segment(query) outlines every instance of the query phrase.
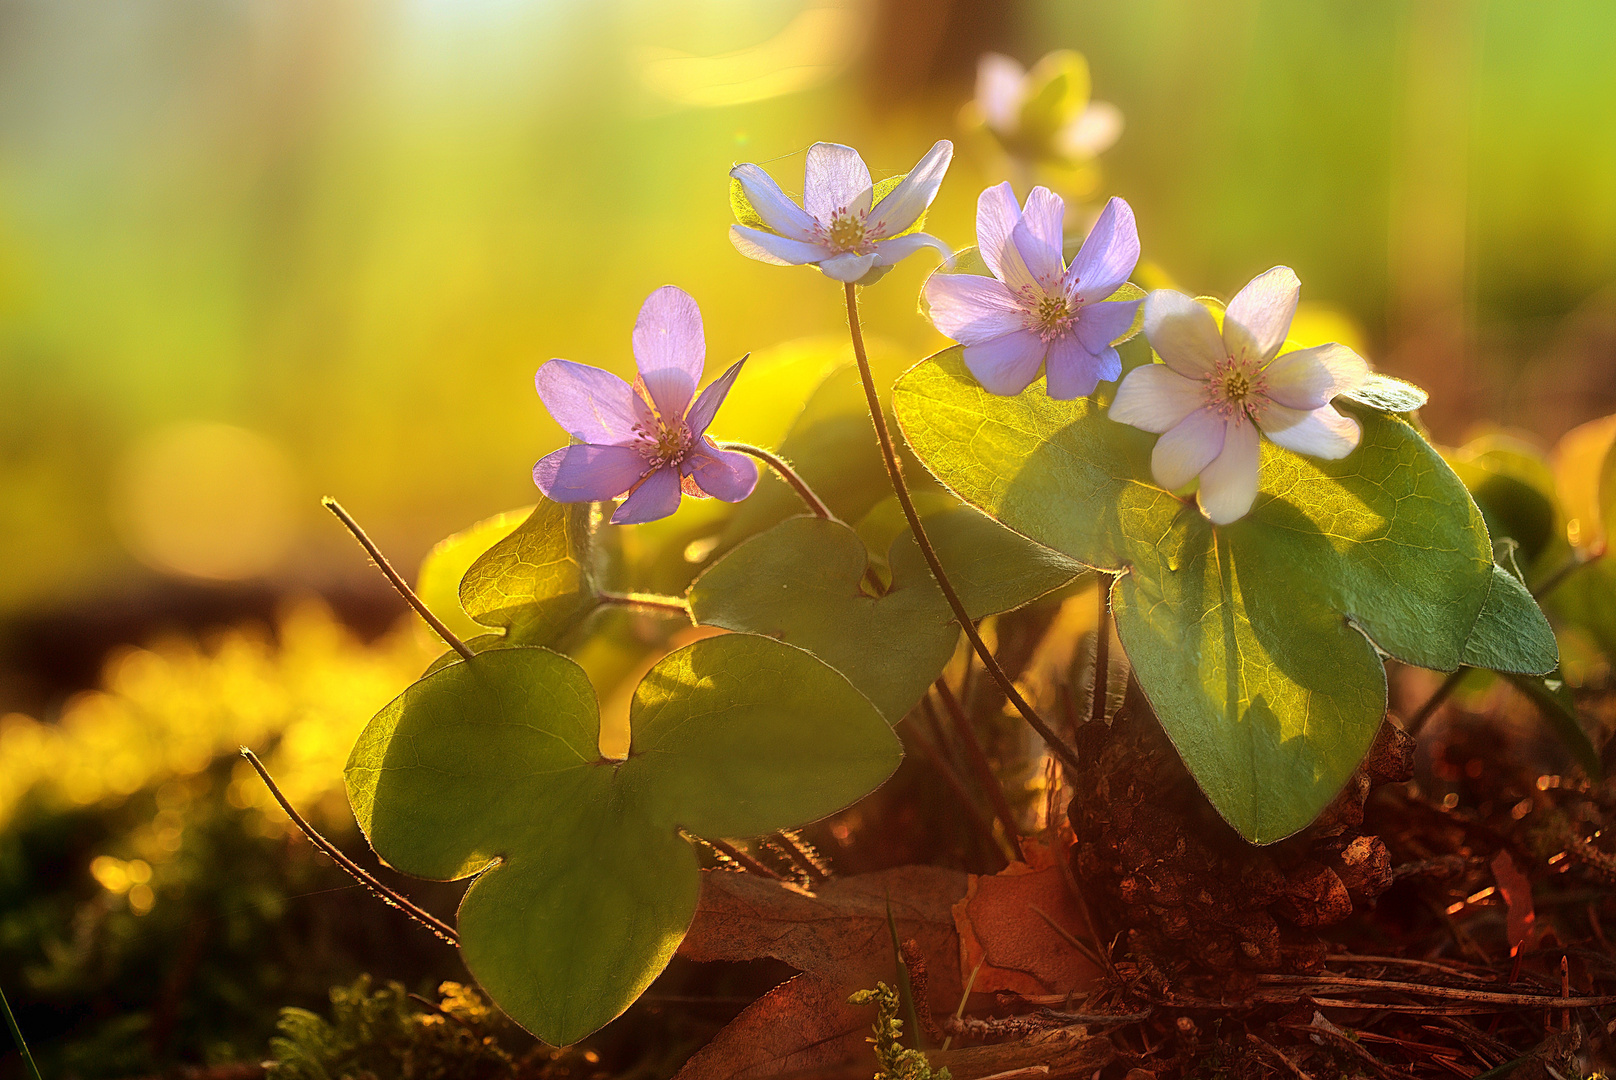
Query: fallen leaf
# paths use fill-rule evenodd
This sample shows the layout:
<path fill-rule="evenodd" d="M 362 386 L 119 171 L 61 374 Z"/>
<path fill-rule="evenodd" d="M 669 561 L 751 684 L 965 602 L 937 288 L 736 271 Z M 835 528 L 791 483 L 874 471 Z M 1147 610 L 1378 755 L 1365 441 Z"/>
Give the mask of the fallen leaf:
<path fill-rule="evenodd" d="M 866 1040 L 873 1017 L 870 1008 L 847 1005 L 848 995 L 881 981 L 892 982 L 895 968 L 888 904 L 901 939 L 915 939 L 928 966 L 928 1006 L 935 1016 L 953 1013 L 961 996 L 960 947 L 952 908 L 968 893 L 968 875 L 936 867 L 912 866 L 829 881 L 813 894 L 752 875 L 718 871 L 704 872 L 698 912 L 678 953 L 695 961 L 746 961 L 770 956 L 803 971 L 749 1006 L 686 1064 L 675 1080 L 746 1080 L 855 1062 L 876 1067 Z"/>
<path fill-rule="evenodd" d="M 1081 940 L 1085 925 L 1080 907 L 1072 896 L 1058 864 L 1036 869 L 1018 862 L 996 876 L 971 878 L 965 897 L 954 905 L 953 913 L 960 940 L 960 969 L 969 972 L 981 967 L 973 987 L 974 992 L 1008 991 L 1024 996 L 1083 994 L 1098 985 L 1102 972 L 1068 940 L 1068 936 Z"/>
<path fill-rule="evenodd" d="M 1532 938 L 1535 921 L 1535 912 L 1530 881 L 1515 864 L 1507 850 L 1500 850 L 1490 863 L 1500 894 L 1506 903 L 1506 931 L 1512 957 L 1517 954 Z"/>

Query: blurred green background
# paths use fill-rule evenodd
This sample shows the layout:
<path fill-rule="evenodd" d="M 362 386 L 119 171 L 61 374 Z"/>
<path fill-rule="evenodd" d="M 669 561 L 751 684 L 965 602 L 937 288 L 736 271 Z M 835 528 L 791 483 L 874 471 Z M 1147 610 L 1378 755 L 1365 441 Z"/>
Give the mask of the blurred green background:
<path fill-rule="evenodd" d="M 531 497 L 530 464 L 562 439 L 532 393 L 531 373 L 553 355 L 625 370 L 633 313 L 652 287 L 676 282 L 702 303 L 714 362 L 800 336 L 840 332 L 839 292 L 818 275 L 748 263 L 728 245 L 724 170 L 737 159 L 769 162 L 791 189 L 800 184 L 801 149 L 818 138 L 859 145 L 878 176 L 902 171 L 937 137 L 954 136 L 980 52 L 999 48 L 1027 62 L 1062 45 L 1089 56 L 1097 98 L 1118 104 L 1127 121 L 1096 194 L 1122 194 L 1135 205 L 1148 256 L 1185 289 L 1225 294 L 1280 261 L 1298 268 L 1307 299 L 1329 303 L 1362 325 L 1374 361 L 1433 390 L 1428 422 L 1450 442 L 1479 418 L 1527 427 L 1545 438 L 1616 405 L 1616 64 L 1616 9 L 1599 1 L 1264 2 L 994 3 L 965 0 L 328 0 L 5 0 L 0 22 L 0 621 L 137 595 L 165 576 L 333 590 L 369 572 L 315 501 L 336 493 L 406 566 L 444 533 Z M 869 329 L 921 358 L 941 342 L 913 309 L 925 262 L 914 258 L 867 295 Z M 963 140 L 930 227 L 957 247 L 971 242 L 974 194 L 1003 173 L 981 144 Z"/>

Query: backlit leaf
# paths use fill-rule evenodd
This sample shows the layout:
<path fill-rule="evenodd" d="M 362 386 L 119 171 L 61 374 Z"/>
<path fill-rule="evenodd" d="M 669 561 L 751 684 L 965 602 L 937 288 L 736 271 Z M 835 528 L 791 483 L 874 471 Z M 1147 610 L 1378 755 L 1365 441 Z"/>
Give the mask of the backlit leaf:
<path fill-rule="evenodd" d="M 894 389 L 894 404 L 909 444 L 944 485 L 1010 528 L 1087 565 L 1118 574 L 1112 593 L 1117 629 L 1141 685 L 1187 765 L 1219 812 L 1252 842 L 1271 843 L 1307 825 L 1332 799 L 1366 752 L 1386 710 L 1385 673 L 1375 648 L 1419 666 L 1451 671 L 1473 655 L 1538 673 L 1552 669 L 1557 657 L 1542 614 L 1495 581 L 1490 543 L 1479 512 L 1452 471 L 1412 427 L 1393 414 L 1348 406 L 1364 427 L 1362 445 L 1345 460 L 1324 463 L 1263 444 L 1261 492 L 1250 516 L 1215 528 L 1192 505 L 1155 485 L 1148 463 L 1155 436 L 1112 421 L 1094 400 L 1051 402 L 1038 382 L 1016 398 L 988 395 L 966 372 L 955 348 L 909 371 Z M 1498 632 L 1528 625 L 1535 631 L 1511 651 Z"/>

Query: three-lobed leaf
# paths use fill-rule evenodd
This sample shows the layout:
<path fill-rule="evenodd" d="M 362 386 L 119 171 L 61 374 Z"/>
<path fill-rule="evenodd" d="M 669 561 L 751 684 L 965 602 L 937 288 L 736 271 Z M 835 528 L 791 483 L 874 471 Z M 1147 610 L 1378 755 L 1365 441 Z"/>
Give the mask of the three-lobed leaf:
<path fill-rule="evenodd" d="M 1445 670 L 1479 659 L 1506 670 L 1544 673 L 1556 663 L 1554 639 L 1540 611 L 1513 579 L 1496 572 L 1482 516 L 1443 459 L 1405 421 L 1388 413 L 1347 405 L 1363 426 L 1362 445 L 1342 462 L 1316 461 L 1263 444 L 1261 493 L 1250 515 L 1230 526 L 1214 527 L 1188 502 L 1155 485 L 1149 466 L 1154 436 L 1110 420 L 1100 403 L 1050 401 L 1040 381 L 1017 397 L 995 397 L 976 385 L 953 348 L 909 371 L 894 388 L 894 406 L 911 448 L 946 486 L 1015 531 L 1097 569 L 1117 574 L 1112 595 L 1118 631 L 1141 685 L 1186 764 L 1220 813 L 1252 842 L 1270 843 L 1305 827 L 1333 798 L 1369 747 L 1386 707 L 1385 673 L 1376 648 L 1413 664 Z"/>
<path fill-rule="evenodd" d="M 399 871 L 445 881 L 475 875 L 459 911 L 460 944 L 468 968 L 501 1008 L 548 1043 L 573 1043 L 619 1015 L 666 965 L 695 912 L 698 861 L 679 831 L 710 835 L 753 835 L 804 824 L 850 804 L 886 780 L 901 759 L 901 746 L 879 713 L 848 681 L 805 651 L 760 636 L 735 634 L 699 641 L 662 659 L 639 686 L 631 710 L 631 749 L 625 761 L 604 760 L 597 751 L 599 716 L 593 688 L 579 666 L 557 653 L 531 646 L 497 647 L 429 673 L 379 713 L 357 741 L 345 773 L 354 815 L 380 857 Z"/>

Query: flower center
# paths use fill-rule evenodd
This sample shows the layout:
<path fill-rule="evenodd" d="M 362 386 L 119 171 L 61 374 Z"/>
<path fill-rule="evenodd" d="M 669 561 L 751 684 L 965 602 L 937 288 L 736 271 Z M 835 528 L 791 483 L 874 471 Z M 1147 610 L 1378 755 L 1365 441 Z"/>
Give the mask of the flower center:
<path fill-rule="evenodd" d="M 655 427 L 636 425 L 633 430 L 640 440 L 637 448 L 652 469 L 682 462 L 693 443 L 689 429 L 682 419 L 672 426 L 659 419 L 655 423 Z"/>
<path fill-rule="evenodd" d="M 1225 418 L 1239 422 L 1249 415 L 1255 423 L 1266 393 L 1266 382 L 1259 367 L 1247 359 L 1228 356 L 1218 363 L 1214 371 L 1206 376 L 1205 398 L 1208 406 Z"/>
<path fill-rule="evenodd" d="M 1023 285 L 1020 290 L 1019 302 L 1024 314 L 1023 322 L 1026 328 L 1038 333 L 1043 342 L 1047 343 L 1069 330 L 1076 316 L 1076 306 L 1070 304 L 1061 291 L 1045 292 L 1042 287 Z"/>
<path fill-rule="evenodd" d="M 828 226 L 820 225 L 819 230 L 824 243 L 838 253 L 853 253 L 866 254 L 873 246 L 870 242 L 864 213 L 853 213 L 843 210 L 833 216 Z"/>

